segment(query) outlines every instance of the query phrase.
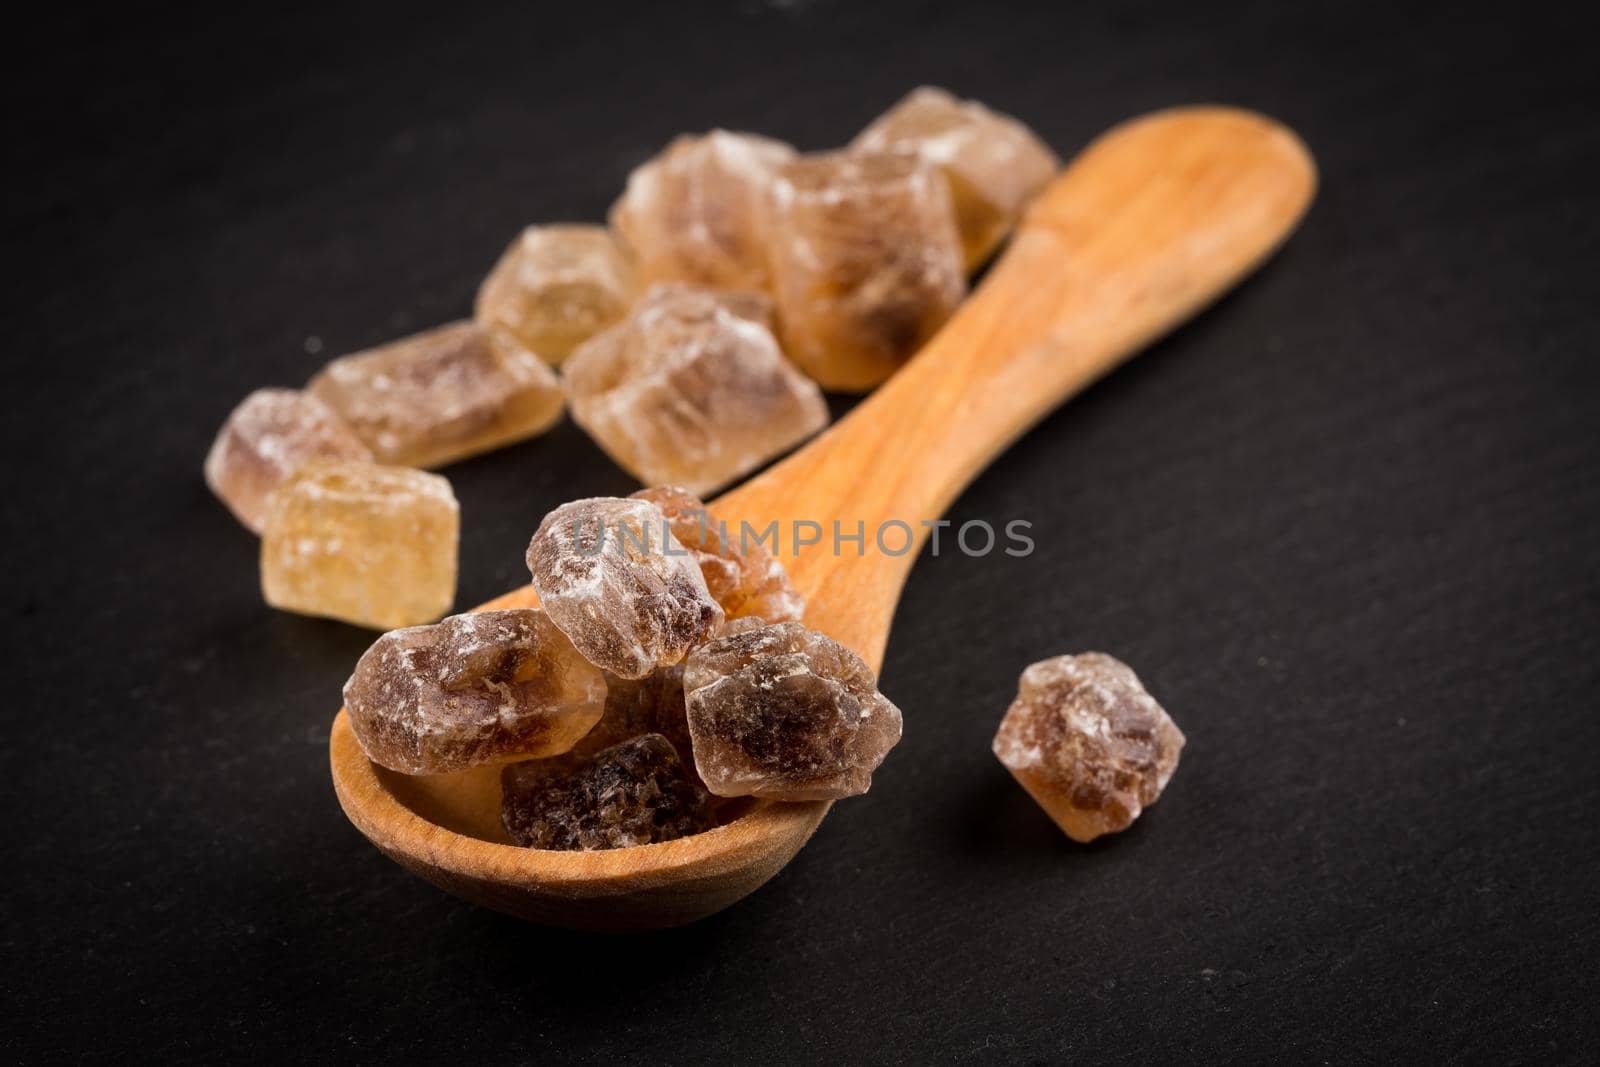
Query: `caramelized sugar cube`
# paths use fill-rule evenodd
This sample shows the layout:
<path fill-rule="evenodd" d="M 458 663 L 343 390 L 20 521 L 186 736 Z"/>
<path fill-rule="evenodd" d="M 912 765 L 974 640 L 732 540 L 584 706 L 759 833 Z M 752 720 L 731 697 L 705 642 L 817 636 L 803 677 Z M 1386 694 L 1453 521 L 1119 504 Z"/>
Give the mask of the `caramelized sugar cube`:
<path fill-rule="evenodd" d="M 271 388 L 254 391 L 234 409 L 219 432 L 203 464 L 206 484 L 246 527 L 259 534 L 265 524 L 270 494 L 307 461 L 316 458 L 355 460 L 371 460 L 371 452 L 334 411 L 314 395 L 294 390 Z"/>
<path fill-rule="evenodd" d="M 964 253 L 965 265 L 969 270 L 981 265 L 1020 218 L 1029 201 L 1046 185 L 1060 167 L 1060 159 L 1025 124 L 974 101 L 963 101 L 939 88 L 925 87 L 916 89 L 863 130 L 850 145 L 856 151 L 910 153 L 939 168 L 948 180 Z"/>
<path fill-rule="evenodd" d="M 446 478 L 411 469 L 347 461 L 312 460 L 273 494 L 261 546 L 261 577 L 265 599 L 274 607 L 303 614 L 330 617 L 379 630 L 430 622 L 446 613 L 454 597 L 460 510 Z"/>
<path fill-rule="evenodd" d="M 689 649 L 717 630 L 724 621 L 723 611 L 709 593 L 697 562 L 672 534 L 662 510 L 647 501 L 612 498 L 593 498 L 568 503 L 547 514 L 531 541 L 526 558 L 541 605 L 585 657 L 605 670 L 626 679 L 640 679 L 656 668 L 679 663 Z"/>
<path fill-rule="evenodd" d="M 1033 664 L 1022 673 L 1018 695 L 1007 712 L 993 741 L 993 753 L 1068 836 L 1081 843 L 1128 828 L 1160 795 L 1176 768 L 1185 738 L 1162 707 L 1148 694 L 1132 669 L 1107 654 L 1092 652 L 1079 655 L 1062 655 Z"/>
<path fill-rule="evenodd" d="M 841 798 L 867 792 L 874 771 L 901 736 L 901 713 L 877 689 L 874 673 L 849 649 L 794 622 L 752 628 L 718 638 L 694 651 L 686 662 L 684 682 L 695 764 L 709 791 L 720 796 L 758 796 L 791 801 Z"/>
<path fill-rule="evenodd" d="M 563 394 L 555 374 L 511 335 L 497 330 L 487 331 L 472 321 L 460 321 L 330 362 L 308 385 L 309 390 L 339 412 L 382 462 L 409 466 L 434 467 L 535 435 L 560 419 Z"/>
<path fill-rule="evenodd" d="M 762 289 L 768 282 L 764 221 L 764 198 L 774 169 L 794 157 L 794 149 L 785 143 L 754 135 L 714 130 L 702 136 L 680 135 L 661 154 L 631 172 L 625 192 L 610 211 L 611 225 L 634 256 L 642 283 L 673 281 L 730 289 Z"/>
<path fill-rule="evenodd" d="M 668 841 L 710 829 L 715 823 L 708 795 L 694 783 L 672 743 L 652 732 L 586 756 L 571 755 L 510 765 L 502 773 L 502 823 L 513 840 L 527 847 L 551 850 L 592 850 L 637 846 Z"/>
<path fill-rule="evenodd" d="M 966 294 L 964 263 L 947 183 L 936 170 L 912 155 L 856 152 L 805 156 L 779 168 L 769 193 L 770 244 L 773 281 L 786 354 L 825 389 L 864 392 L 887 378 L 941 326 Z"/>
<path fill-rule="evenodd" d="M 477 295 L 475 317 L 483 327 L 505 329 L 547 363 L 559 366 L 582 341 L 620 320 L 636 294 L 633 268 L 605 226 L 562 224 L 528 227 L 513 242 L 482 283 Z"/>
<path fill-rule="evenodd" d="M 438 773 L 557 754 L 569 750 L 601 719 L 607 689 L 601 671 L 586 661 L 541 610 L 519 609 L 458 615 L 436 624 L 390 631 L 363 655 L 343 692 L 354 734 L 371 761 L 406 774 Z"/>
<path fill-rule="evenodd" d="M 826 425 L 829 413 L 818 388 L 787 362 L 771 332 L 758 316 L 768 305 L 759 295 L 720 293 L 683 286 L 659 286 L 652 289 L 625 321 L 583 344 L 564 368 L 565 385 L 575 418 L 619 464 L 647 484 L 678 484 L 701 494 L 716 489 L 768 461 Z"/>

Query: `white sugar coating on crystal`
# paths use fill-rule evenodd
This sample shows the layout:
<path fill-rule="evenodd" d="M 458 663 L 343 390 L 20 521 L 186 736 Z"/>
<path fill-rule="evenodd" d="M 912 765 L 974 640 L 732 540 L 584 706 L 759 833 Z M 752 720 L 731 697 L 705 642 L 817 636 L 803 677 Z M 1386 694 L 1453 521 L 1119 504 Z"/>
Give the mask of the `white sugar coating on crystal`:
<path fill-rule="evenodd" d="M 313 395 L 295 390 L 270 388 L 255 391 L 235 408 L 218 434 L 204 463 L 204 476 L 209 487 L 249 529 L 259 533 L 266 522 L 270 494 L 305 463 L 316 458 L 356 460 L 371 460 L 371 452 L 331 408 Z"/>
<path fill-rule="evenodd" d="M 469 320 L 439 327 L 330 362 L 307 387 L 334 408 L 385 462 L 417 466 L 437 466 L 540 433 L 560 417 L 563 396 L 553 371 L 504 330 L 488 330 Z"/>
<path fill-rule="evenodd" d="M 630 174 L 625 192 L 611 208 L 610 221 L 623 243 L 632 251 L 644 282 L 675 281 L 730 288 L 763 288 L 767 281 L 764 198 L 774 168 L 796 155 L 791 145 L 751 134 L 714 130 L 702 136 L 684 135 Z"/>
<path fill-rule="evenodd" d="M 564 504 L 547 515 L 530 543 L 526 559 L 542 606 L 583 655 L 598 666 L 623 678 L 640 679 L 655 668 L 678 663 L 692 647 L 722 626 L 725 614 L 709 593 L 696 560 L 672 533 L 662 510 L 646 501 L 615 498 L 593 498 Z"/>
<path fill-rule="evenodd" d="M 565 386 L 575 418 L 617 462 L 647 484 L 675 484 L 703 494 L 731 482 L 826 426 L 828 411 L 819 389 L 789 364 L 764 320 L 770 316 L 770 304 L 757 294 L 714 291 L 679 285 L 655 286 L 624 321 L 581 346 L 566 365 Z"/>
<path fill-rule="evenodd" d="M 1058 170 L 1061 163 L 1049 147 L 1020 121 L 989 109 L 975 101 L 962 101 L 942 89 L 923 87 L 915 90 L 868 126 L 851 144 L 852 151 L 907 152 L 940 167 L 949 181 L 968 266 L 973 268 L 983 261 L 1019 218 L 1024 208 Z"/>
<path fill-rule="evenodd" d="M 601 672 L 583 659 L 541 610 L 515 609 L 451 617 L 437 624 L 391 631 L 378 640 L 359 662 L 343 693 L 354 733 L 370 760 L 407 774 L 442 773 L 470 767 L 554 755 L 569 750 L 601 718 L 607 691 Z"/>
<path fill-rule="evenodd" d="M 757 796 L 789 801 L 835 799 L 867 792 L 874 771 L 901 736 L 901 712 L 877 690 L 875 676 L 851 650 L 794 622 L 737 628 L 695 650 L 687 660 L 683 679 L 695 765 L 710 792 L 723 796 Z"/>
<path fill-rule="evenodd" d="M 1022 673 L 1018 693 L 994 738 L 992 751 L 1068 835 L 1082 842 L 1127 828 L 1158 797 L 1174 773 L 1185 738 L 1127 665 L 1101 652 L 1059 656 L 1033 664 Z"/>

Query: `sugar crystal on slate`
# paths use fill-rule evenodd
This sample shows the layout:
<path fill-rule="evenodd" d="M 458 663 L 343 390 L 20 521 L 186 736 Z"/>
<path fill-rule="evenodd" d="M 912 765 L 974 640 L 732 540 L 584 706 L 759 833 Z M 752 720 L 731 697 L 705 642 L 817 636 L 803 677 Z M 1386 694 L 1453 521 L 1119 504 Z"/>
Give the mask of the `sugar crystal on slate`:
<path fill-rule="evenodd" d="M 261 546 L 261 580 L 266 601 L 275 607 L 310 615 L 327 616 L 380 630 L 432 621 L 445 613 L 454 599 L 460 510 L 446 478 L 411 469 L 348 461 L 312 460 L 272 495 Z"/>
<path fill-rule="evenodd" d="M 931 167 L 909 154 L 831 153 L 799 158 L 779 168 L 770 188 L 770 240 L 773 281 L 786 354 L 823 388 L 852 391 L 868 390 L 892 374 L 943 324 L 967 292 L 963 259 L 947 182 Z"/>
<path fill-rule="evenodd" d="M 818 388 L 788 363 L 765 322 L 766 300 L 753 293 L 723 293 L 677 285 L 654 287 L 623 322 L 588 341 L 568 361 L 563 376 L 574 417 L 618 463 L 647 484 L 678 484 L 703 493 L 719 487 L 778 455 L 827 424 L 828 412 Z"/>
<path fill-rule="evenodd" d="M 255 391 L 234 409 L 215 439 L 204 463 L 204 476 L 209 487 L 247 528 L 259 533 L 265 524 L 270 494 L 305 463 L 314 458 L 354 460 L 371 460 L 371 452 L 339 415 L 314 395 L 294 390 L 270 388 Z"/>
<path fill-rule="evenodd" d="M 601 671 L 586 661 L 540 609 L 518 609 L 458 615 L 436 624 L 390 631 L 378 640 L 361 659 L 343 691 L 353 731 L 370 760 L 407 774 L 437 773 L 556 754 L 569 750 L 601 718 L 607 691 Z"/>
<path fill-rule="evenodd" d="M 991 111 L 976 101 L 962 101 L 941 89 L 924 87 L 916 89 L 876 120 L 852 141 L 852 151 L 907 152 L 940 169 L 948 181 L 968 269 L 981 265 L 1018 220 L 1025 206 L 1057 172 L 1061 161 L 1028 127 L 1008 116 Z"/>
<path fill-rule="evenodd" d="M 482 326 L 504 328 L 547 363 L 558 366 L 584 340 L 621 319 L 636 294 L 633 268 L 605 227 L 575 223 L 527 227 L 510 246 L 479 287 L 474 315 Z"/>
<path fill-rule="evenodd" d="M 724 623 L 724 612 L 708 592 L 700 568 L 690 553 L 672 534 L 662 510 L 648 501 L 613 498 L 592 498 L 564 504 L 544 517 L 527 550 L 527 561 L 541 605 L 585 657 L 602 668 L 624 678 L 639 679 L 657 667 L 674 664 Z"/>
<path fill-rule="evenodd" d="M 547 365 L 505 331 L 484 329 L 472 321 L 463 320 L 330 362 L 309 384 L 308 389 L 337 411 L 383 462 L 431 468 L 540 433 L 560 418 L 564 398 L 558 380 Z"/>
<path fill-rule="evenodd" d="M 642 282 L 675 281 L 737 289 L 760 289 L 768 283 L 764 224 L 764 197 L 774 169 L 796 155 L 789 145 L 760 136 L 716 130 L 702 136 L 680 135 L 658 156 L 632 171 L 624 194 L 611 209 L 611 224 L 636 257 Z"/>
<path fill-rule="evenodd" d="M 645 734 L 588 756 L 572 755 L 509 765 L 502 771 L 502 822 L 509 835 L 522 846 L 551 850 L 591 850 L 638 846 L 673 840 L 712 828 L 714 819 L 707 794 L 692 781 L 680 756 L 671 743 L 659 734 Z"/>
<path fill-rule="evenodd" d="M 695 764 L 710 791 L 720 796 L 752 795 L 781 800 L 835 799 L 867 792 L 873 772 L 901 736 L 901 712 L 877 690 L 874 674 L 853 651 L 792 621 L 745 630 L 718 638 L 695 650 L 686 662 L 684 682 Z"/>
<path fill-rule="evenodd" d="M 1107 654 L 1092 652 L 1054 657 L 1029 666 L 1021 676 L 1018 695 L 1007 712 L 993 741 L 993 753 L 1069 837 L 1081 842 L 1126 829 L 1161 794 L 1176 767 L 1186 739 L 1129 667 Z"/>

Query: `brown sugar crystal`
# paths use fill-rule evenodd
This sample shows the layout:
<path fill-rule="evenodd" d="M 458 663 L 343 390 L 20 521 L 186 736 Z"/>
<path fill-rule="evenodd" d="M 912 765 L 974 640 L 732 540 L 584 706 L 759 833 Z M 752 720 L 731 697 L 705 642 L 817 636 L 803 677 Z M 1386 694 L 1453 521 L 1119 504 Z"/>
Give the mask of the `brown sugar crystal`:
<path fill-rule="evenodd" d="M 673 534 L 661 509 L 647 501 L 616 498 L 594 498 L 567 503 L 547 514 L 531 541 L 526 558 L 542 606 L 583 655 L 603 669 L 626 679 L 642 678 L 656 668 L 680 662 L 688 651 L 722 626 L 725 614 L 708 591 L 699 565 Z"/>
<path fill-rule="evenodd" d="M 1185 737 L 1128 666 L 1108 655 L 1092 652 L 1054 657 L 1029 666 L 1021 676 L 1019 694 L 1008 710 L 993 741 L 994 754 L 1068 836 L 1083 843 L 1128 828 L 1160 795 L 1177 766 Z"/>
<path fill-rule="evenodd" d="M 565 386 L 575 419 L 618 463 L 646 484 L 678 484 L 700 493 L 709 492 L 749 472 L 827 425 L 828 411 L 818 388 L 787 362 L 768 326 L 771 305 L 759 294 L 719 292 L 676 285 L 654 287 L 624 321 L 586 342 L 565 365 Z"/>
<path fill-rule="evenodd" d="M 681 488 L 665 486 L 635 492 L 631 498 L 646 500 L 660 507 L 674 535 L 697 560 L 711 596 L 721 605 L 728 620 L 754 616 L 770 623 L 801 620 L 806 601 L 793 587 L 781 562 L 760 541 L 722 523 L 697 496 Z"/>
<path fill-rule="evenodd" d="M 580 343 L 621 319 L 634 298 L 636 285 L 632 265 L 605 227 L 575 223 L 527 227 L 511 244 L 478 289 L 474 316 L 483 327 L 505 329 L 546 363 L 559 366 Z"/>
<path fill-rule="evenodd" d="M 435 467 L 538 434 L 560 419 L 564 399 L 558 380 L 548 366 L 507 332 L 487 329 L 463 320 L 330 362 L 310 383 L 307 389 L 337 411 L 384 463 L 421 467 Z"/>
<path fill-rule="evenodd" d="M 206 484 L 246 527 L 259 534 L 265 525 L 270 494 L 310 459 L 371 460 L 371 451 L 328 405 L 313 395 L 296 390 L 271 388 L 254 391 L 232 411 L 216 438 L 203 465 Z"/>
<path fill-rule="evenodd" d="M 758 796 L 781 800 L 835 799 L 867 792 L 872 774 L 901 735 L 901 712 L 878 691 L 872 670 L 851 650 L 794 622 L 748 629 L 718 638 L 692 652 L 686 664 L 684 682 L 695 763 L 709 790 L 720 796 Z"/>
<path fill-rule="evenodd" d="M 448 610 L 455 596 L 460 510 L 447 479 L 418 470 L 361 462 L 312 460 L 273 493 L 261 542 L 260 567 L 264 597 L 271 606 L 304 614 L 329 617 L 377 629 L 416 625 L 437 619 Z"/>
<path fill-rule="evenodd" d="M 967 293 L 963 257 L 947 183 L 936 170 L 911 154 L 825 153 L 797 159 L 778 169 L 769 193 L 770 244 L 773 281 L 786 355 L 827 390 L 862 391 L 877 385 L 902 365 L 947 319 Z"/>
<path fill-rule="evenodd" d="M 854 151 L 910 153 L 939 168 L 948 180 L 968 270 L 981 265 L 1016 223 L 1029 202 L 1055 174 L 1061 163 L 1049 147 L 1021 122 L 987 108 L 975 101 L 963 101 L 941 89 L 921 86 L 864 129 L 850 145 Z"/>
<path fill-rule="evenodd" d="M 610 211 L 611 224 L 635 258 L 642 282 L 677 281 L 728 289 L 762 289 L 768 281 L 763 202 L 774 169 L 794 157 L 794 149 L 785 143 L 754 135 L 715 130 L 703 135 L 683 135 L 674 140 L 661 154 L 632 171 L 625 192 Z"/>
<path fill-rule="evenodd" d="M 652 732 L 588 755 L 572 755 L 514 764 L 502 770 L 502 823 L 513 840 L 526 847 L 554 850 L 591 850 L 638 846 L 668 841 L 712 828 L 715 822 L 708 795 L 692 780 L 679 753 L 667 739 Z"/>
<path fill-rule="evenodd" d="M 601 717 L 607 690 L 600 670 L 587 662 L 540 609 L 519 609 L 458 615 L 436 624 L 390 631 L 378 640 L 361 659 L 343 691 L 354 733 L 370 760 L 406 774 L 438 773 L 557 754 L 571 749 Z"/>

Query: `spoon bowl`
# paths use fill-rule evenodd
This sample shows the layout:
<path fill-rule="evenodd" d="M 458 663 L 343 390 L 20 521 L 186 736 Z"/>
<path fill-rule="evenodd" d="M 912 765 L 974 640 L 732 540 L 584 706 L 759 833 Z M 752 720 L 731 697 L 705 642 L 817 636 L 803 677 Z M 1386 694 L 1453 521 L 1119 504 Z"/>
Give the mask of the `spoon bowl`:
<path fill-rule="evenodd" d="M 846 417 L 798 452 L 709 505 L 731 530 L 780 523 L 780 555 L 808 606 L 805 623 L 856 650 L 877 671 L 900 592 L 930 526 L 989 462 L 1047 412 L 1218 297 L 1268 256 L 1291 233 L 1315 194 L 1315 167 L 1304 145 L 1286 128 L 1257 114 L 1221 106 L 1166 110 L 1124 123 L 1095 140 L 1043 192 L 980 287 L 918 355 Z M 499 768 L 480 768 L 450 775 L 409 777 L 373 765 L 363 754 L 341 709 L 332 728 L 329 754 L 335 788 L 346 815 L 379 849 L 406 868 L 464 899 L 539 923 L 588 929 L 631 930 L 679 925 L 715 913 L 758 888 L 794 857 L 827 813 L 829 802 L 783 803 L 753 800 L 714 830 L 665 843 L 594 852 L 543 851 L 514 846 L 499 825 Z M 829 541 L 799 547 L 783 525 L 797 519 L 866 536 L 839 553 Z M 538 606 L 532 587 L 522 587 L 478 609 Z"/>

